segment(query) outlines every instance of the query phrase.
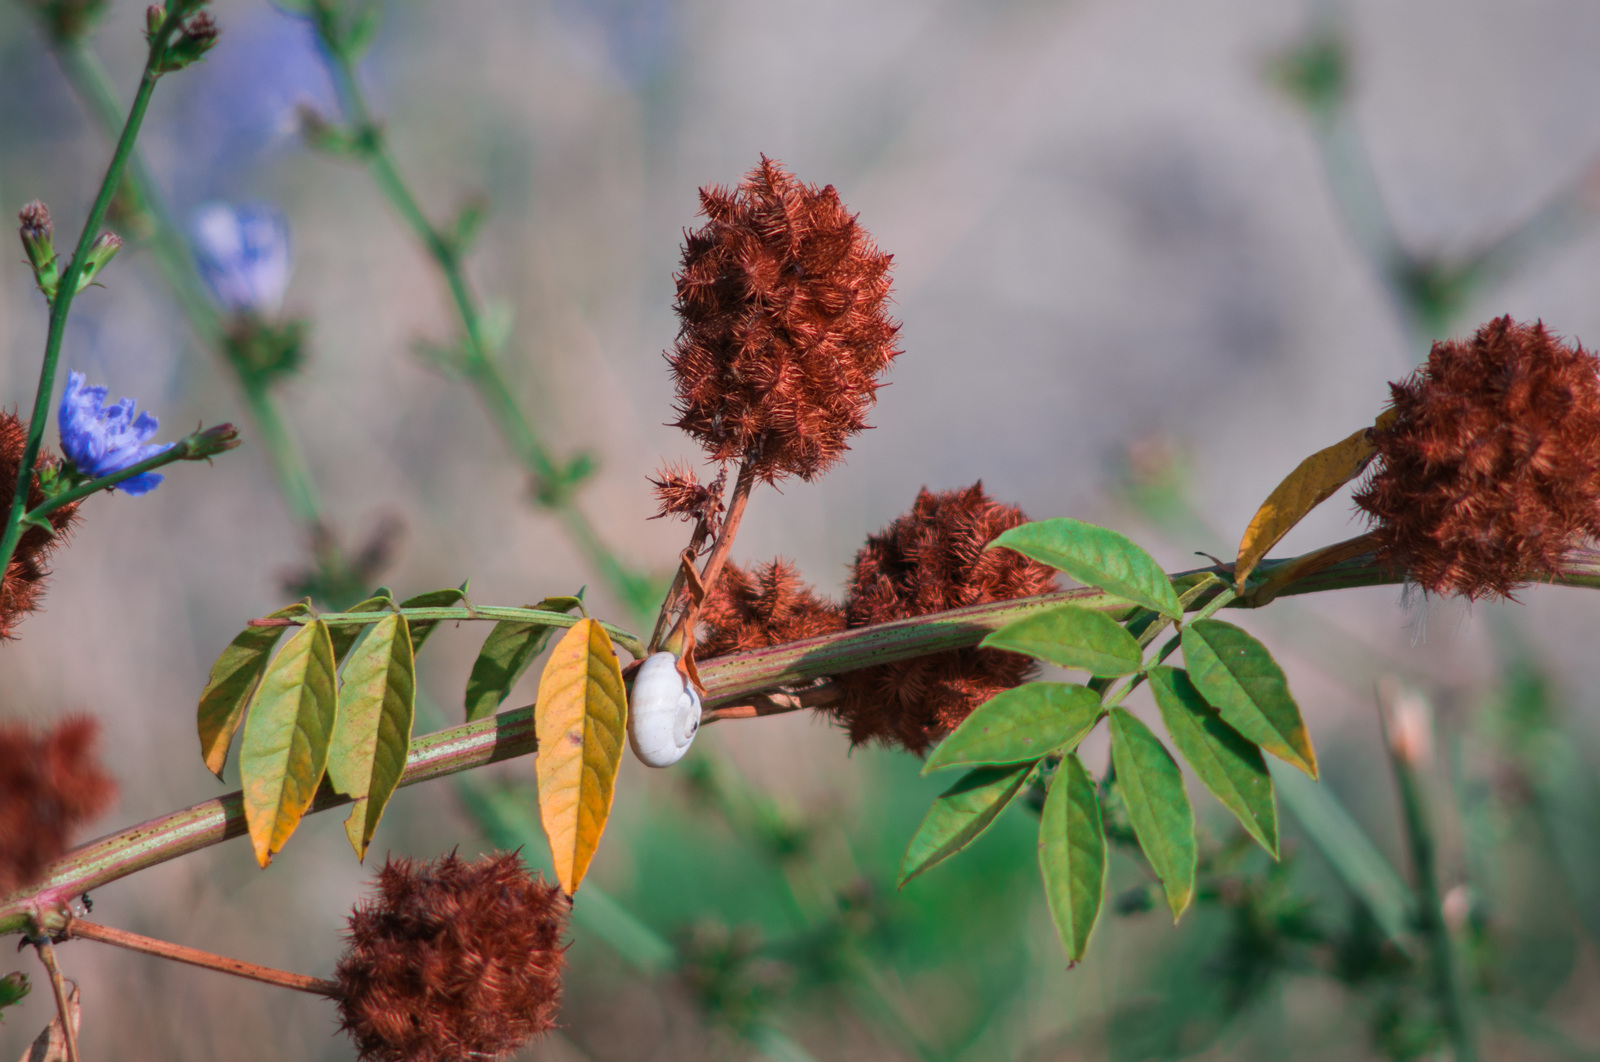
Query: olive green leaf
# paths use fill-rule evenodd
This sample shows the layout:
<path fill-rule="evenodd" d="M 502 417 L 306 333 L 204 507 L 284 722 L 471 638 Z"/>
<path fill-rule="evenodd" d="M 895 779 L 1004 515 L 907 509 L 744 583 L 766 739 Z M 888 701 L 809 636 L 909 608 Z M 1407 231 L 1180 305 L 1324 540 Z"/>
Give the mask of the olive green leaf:
<path fill-rule="evenodd" d="M 412 597 L 401 602 L 401 608 L 445 608 L 454 606 L 465 599 L 468 583 L 463 583 L 461 587 L 427 592 Z M 409 621 L 413 653 L 419 653 L 439 621 L 435 620 Z"/>
<path fill-rule="evenodd" d="M 391 613 L 378 622 L 345 663 L 338 699 L 338 711 L 329 751 L 328 776 L 337 790 L 356 799 L 345 829 L 359 860 L 363 859 L 381 816 L 404 770 L 410 746 L 414 716 L 415 670 L 409 627 L 398 614 Z"/>
<path fill-rule="evenodd" d="M 546 645 L 553 628 L 543 623 L 508 621 L 497 622 L 486 639 L 472 668 L 465 692 L 466 717 L 469 722 L 488 717 L 496 712 L 515 684 Z"/>
<path fill-rule="evenodd" d="M 204 762 L 213 773 L 222 778 L 229 746 L 243 718 L 245 708 L 261 677 L 265 673 L 272 651 L 285 628 L 279 626 L 248 627 L 233 639 L 213 665 L 198 705 L 197 728 Z M 308 615 L 310 610 L 306 602 L 298 602 L 270 614 L 269 619 Z"/>
<path fill-rule="evenodd" d="M 1250 741 L 1315 778 L 1317 774 L 1316 756 L 1299 709 L 1290 692 L 1285 675 L 1264 646 L 1240 627 L 1209 618 L 1190 625 L 1182 631 L 1182 646 L 1191 681 L 1208 703 L 1219 710 L 1222 720 Z"/>
<path fill-rule="evenodd" d="M 362 632 L 371 626 L 339 624 L 329 626 L 335 661 L 343 661 Z M 385 611 L 393 607 L 392 598 L 386 593 L 379 593 L 344 610 L 353 613 L 365 613 Z"/>
<path fill-rule="evenodd" d="M 984 647 L 1008 650 L 1031 656 L 1062 667 L 1086 670 L 1096 676 L 1111 677 L 1133 673 L 1140 668 L 1142 652 L 1136 640 L 1122 627 L 1109 617 L 1097 611 L 1073 605 L 1065 605 L 1017 620 L 988 635 L 980 644 Z"/>
<path fill-rule="evenodd" d="M 291 835 L 312 801 L 325 769 L 337 707 L 335 668 L 329 629 L 319 618 L 302 627 L 280 650 L 257 687 L 247 712 L 239 759 L 246 820 L 258 863 L 265 868 Z"/>
<path fill-rule="evenodd" d="M 1151 609 L 1170 618 L 1180 619 L 1184 611 L 1164 570 L 1147 551 L 1119 532 L 1070 518 L 1058 518 L 1024 524 L 1001 534 L 991 545 L 1008 548 L 1060 570 L 1078 581 Z"/>
<path fill-rule="evenodd" d="M 974 710 L 933 752 L 923 769 L 923 774 L 946 767 L 1017 763 L 1035 760 L 1056 749 L 1073 748 L 1095 725 L 1103 712 L 1099 695 L 1081 685 L 1050 682 L 1033 682 L 1002 692 Z"/>
<path fill-rule="evenodd" d="M 980 768 L 965 775 L 936 799 L 909 844 L 901 863 L 898 884 L 902 887 L 911 879 L 960 851 L 985 832 L 1018 793 L 1033 771 L 1035 763 Z"/>
<path fill-rule="evenodd" d="M 1099 804 L 1094 783 L 1075 753 L 1067 755 L 1053 778 L 1042 810 L 1038 847 L 1040 866 L 1051 916 L 1070 962 L 1074 965 L 1084 957 L 1102 902 L 1107 874 L 1106 847 Z"/>
<path fill-rule="evenodd" d="M 1109 713 L 1113 763 L 1118 784 L 1134 833 L 1153 870 L 1161 881 L 1175 921 L 1189 905 L 1193 897 L 1197 852 L 1193 813 L 1178 766 L 1164 746 L 1142 722 L 1120 706 Z"/>
<path fill-rule="evenodd" d="M 1259 749 L 1222 721 L 1217 711 L 1206 703 L 1184 670 L 1163 666 L 1150 669 L 1149 682 L 1170 738 L 1206 788 L 1236 816 L 1246 831 L 1276 858 L 1278 854 L 1278 834 L 1273 782 Z"/>

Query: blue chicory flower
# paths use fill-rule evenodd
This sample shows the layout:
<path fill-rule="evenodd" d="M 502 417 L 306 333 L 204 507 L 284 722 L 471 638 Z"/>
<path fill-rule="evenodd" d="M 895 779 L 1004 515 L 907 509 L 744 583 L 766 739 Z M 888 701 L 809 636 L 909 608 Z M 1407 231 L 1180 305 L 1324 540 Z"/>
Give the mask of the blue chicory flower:
<path fill-rule="evenodd" d="M 260 203 L 235 206 L 218 202 L 202 206 L 194 216 L 195 254 L 201 274 L 218 301 L 229 310 L 273 317 L 281 308 L 291 272 L 288 226 L 281 212 Z"/>
<path fill-rule="evenodd" d="M 135 401 L 125 397 L 113 406 L 103 406 L 109 390 L 105 387 L 87 387 L 85 374 L 69 371 L 68 383 L 59 408 L 59 426 L 62 451 L 81 476 L 99 478 L 122 470 L 171 448 L 174 443 L 148 443 L 159 427 L 157 418 L 146 412 L 134 416 Z M 154 489 L 165 478 L 157 472 L 145 472 L 121 482 L 115 487 L 130 495 L 142 495 Z"/>

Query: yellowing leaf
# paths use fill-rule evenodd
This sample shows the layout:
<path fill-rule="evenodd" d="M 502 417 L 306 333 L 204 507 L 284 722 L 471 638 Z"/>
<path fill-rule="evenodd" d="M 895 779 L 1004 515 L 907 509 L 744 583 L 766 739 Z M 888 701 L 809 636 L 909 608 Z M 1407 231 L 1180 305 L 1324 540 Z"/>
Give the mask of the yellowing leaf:
<path fill-rule="evenodd" d="M 1254 515 L 1240 543 L 1235 569 L 1236 584 L 1242 593 L 1246 579 L 1263 557 L 1314 508 L 1364 471 L 1376 452 L 1369 428 L 1363 428 L 1340 442 L 1319 451 L 1302 461 L 1274 490 Z M 1374 426 L 1380 430 L 1392 423 L 1394 415 L 1392 409 L 1380 417 Z"/>
<path fill-rule="evenodd" d="M 327 774 L 336 789 L 356 799 L 346 823 L 346 833 L 359 859 L 363 859 L 387 802 L 403 773 L 410 745 L 414 713 L 415 679 L 413 653 L 408 624 L 397 614 L 391 613 L 378 622 L 345 663 L 336 721 L 330 744 Z"/>
<path fill-rule="evenodd" d="M 627 703 L 619 662 L 608 634 L 598 622 L 585 618 L 570 628 L 554 648 L 541 676 L 534 717 L 538 748 L 536 766 L 541 820 L 550 845 L 555 871 L 562 888 L 570 895 L 576 891 L 596 851 L 613 803 L 615 779 L 625 741 Z"/>
<path fill-rule="evenodd" d="M 198 705 L 197 724 L 203 758 L 207 766 L 218 778 L 222 777 L 229 746 L 242 720 L 246 706 L 268 665 L 272 650 L 284 630 L 281 626 L 248 627 L 233 639 L 214 664 Z M 273 612 L 268 618 L 279 618 L 305 615 L 309 610 L 303 601 Z"/>

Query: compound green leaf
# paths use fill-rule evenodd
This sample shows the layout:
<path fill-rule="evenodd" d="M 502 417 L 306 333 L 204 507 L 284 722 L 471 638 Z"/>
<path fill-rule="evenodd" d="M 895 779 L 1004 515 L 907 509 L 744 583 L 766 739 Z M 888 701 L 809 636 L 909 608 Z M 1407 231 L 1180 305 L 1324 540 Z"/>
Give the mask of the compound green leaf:
<path fill-rule="evenodd" d="M 1081 583 L 1091 585 L 1177 620 L 1183 616 L 1183 609 L 1166 573 L 1150 554 L 1127 537 L 1115 531 L 1070 518 L 1057 518 L 1023 524 L 1002 534 L 990 545 L 1008 548 L 1060 570 Z"/>
<path fill-rule="evenodd" d="M 1103 712 L 1099 695 L 1081 685 L 1051 682 L 1033 682 L 1002 692 L 977 708 L 931 754 L 922 773 L 950 767 L 1031 762 L 1056 749 L 1073 748 L 1094 727 Z"/>
<path fill-rule="evenodd" d="M 1163 887 L 1175 921 L 1192 901 L 1197 863 L 1197 848 L 1193 814 L 1179 767 L 1157 737 L 1134 715 L 1120 707 L 1110 711 L 1112 758 L 1117 780 L 1136 838 Z"/>
<path fill-rule="evenodd" d="M 1019 765 L 980 768 L 965 775 L 936 799 L 909 844 L 900 866 L 899 884 L 902 888 L 908 881 L 963 849 L 986 831 L 1021 789 L 1034 769 L 1033 762 Z"/>
<path fill-rule="evenodd" d="M 985 647 L 1008 650 L 1031 656 L 1062 667 L 1086 670 L 1096 676 L 1111 677 L 1129 674 L 1138 670 L 1142 661 L 1142 651 L 1137 642 L 1124 628 L 1103 613 L 1074 605 L 1065 605 L 1054 609 L 1024 617 L 988 635 L 980 644 Z"/>
<path fill-rule="evenodd" d="M 1085 955 L 1100 909 L 1105 888 L 1107 869 L 1105 838 L 1095 785 L 1075 753 L 1067 755 L 1053 778 L 1042 811 L 1038 847 L 1041 872 L 1051 916 L 1070 962 L 1075 965 Z"/>
<path fill-rule="evenodd" d="M 265 868 L 293 832 L 311 802 L 324 773 L 337 710 L 336 669 L 328 626 L 318 619 L 302 627 L 279 651 L 256 689 L 246 715 L 240 758 L 245 817 L 258 863 Z"/>
<path fill-rule="evenodd" d="M 1278 852 L 1277 817 L 1272 779 L 1259 749 L 1222 721 L 1218 712 L 1206 703 L 1184 670 L 1163 666 L 1150 669 L 1149 682 L 1170 738 L 1205 787 L 1237 817 L 1243 827 L 1276 859 Z"/>
<path fill-rule="evenodd" d="M 466 719 L 470 722 L 493 715 L 504 701 L 511 689 L 546 645 L 553 628 L 543 624 L 508 620 L 496 623 L 483 645 L 471 671 L 465 693 Z"/>
<path fill-rule="evenodd" d="M 402 608 L 451 608 L 466 598 L 467 583 L 459 588 L 455 588 L 426 592 L 407 599 L 400 603 Z M 424 644 L 438 624 L 437 620 L 409 621 L 413 652 L 419 654 Z"/>
<path fill-rule="evenodd" d="M 330 745 L 327 774 L 336 789 L 356 800 L 344 827 L 358 858 L 362 860 L 384 810 L 404 770 L 410 746 L 414 716 L 415 670 L 409 627 L 398 614 L 390 613 L 378 622 L 345 663 L 338 699 L 338 713 Z"/>
<path fill-rule="evenodd" d="M 1317 774 L 1316 756 L 1299 709 L 1290 692 L 1285 675 L 1264 646 L 1240 627 L 1209 618 L 1187 626 L 1182 633 L 1184 656 L 1192 682 L 1207 702 L 1219 710 L 1222 720 L 1250 741 L 1315 778 Z"/>
<path fill-rule="evenodd" d="M 330 625 L 330 634 L 336 663 L 343 660 L 367 626 L 349 625 Z M 386 593 L 381 593 L 352 606 L 344 611 L 355 613 L 381 612 L 391 608 L 393 604 L 392 598 Z"/>
<path fill-rule="evenodd" d="M 213 773 L 222 778 L 229 746 L 243 718 L 245 708 L 268 664 L 272 651 L 283 631 L 284 627 L 248 627 L 233 639 L 213 665 L 198 705 L 197 728 L 204 762 Z M 303 601 L 271 613 L 268 619 L 307 615 L 310 609 Z"/>

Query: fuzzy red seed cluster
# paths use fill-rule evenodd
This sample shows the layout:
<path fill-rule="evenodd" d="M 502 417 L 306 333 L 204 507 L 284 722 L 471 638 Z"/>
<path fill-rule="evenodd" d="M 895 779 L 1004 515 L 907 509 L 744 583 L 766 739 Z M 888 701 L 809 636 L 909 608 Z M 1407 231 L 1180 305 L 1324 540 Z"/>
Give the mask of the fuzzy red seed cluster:
<path fill-rule="evenodd" d="M 1379 457 L 1369 479 L 1354 501 L 1373 520 L 1379 560 L 1402 568 L 1426 591 L 1475 597 L 1509 597 L 1518 586 L 1560 569 L 1564 553 L 1600 534 L 1600 360 L 1579 345 L 1561 342 L 1540 323 L 1519 325 L 1507 315 L 1482 326 L 1471 340 L 1435 343 L 1425 366 L 1391 388 L 1394 424 L 1372 432 Z"/>
<path fill-rule="evenodd" d="M 707 595 L 700 612 L 701 631 L 697 643 L 697 654 L 701 659 L 796 641 L 845 629 L 843 609 L 819 595 L 802 580 L 794 564 L 778 557 L 771 562 L 748 571 L 732 563 L 725 566 L 715 590 Z"/>
<path fill-rule="evenodd" d="M 1028 519 L 1017 507 L 998 503 L 987 496 L 980 482 L 968 489 L 937 493 L 921 490 L 911 511 L 871 537 L 856 558 L 845 605 L 848 626 L 857 627 L 977 604 L 1033 596 L 1055 588 L 1053 570 L 1007 549 L 985 550 L 990 541 Z M 1022 655 L 972 647 L 864 669 L 837 676 L 844 698 L 830 711 L 848 728 L 853 744 L 875 741 L 899 745 L 919 754 L 966 718 L 974 708 L 997 693 L 1025 682 L 1035 669 L 1032 661 Z"/>
<path fill-rule="evenodd" d="M 675 377 L 677 425 L 699 440 L 713 461 L 750 461 L 756 474 L 768 483 L 792 473 L 808 481 L 840 460 L 850 436 L 863 429 L 882 373 L 896 355 L 897 324 L 888 317 L 891 255 L 881 253 L 831 186 L 819 189 L 798 180 L 765 156 L 734 191 L 714 186 L 699 192 L 706 226 L 687 234 L 676 282 L 680 333 L 667 357 Z"/>
<path fill-rule="evenodd" d="M 561 941 L 570 904 L 557 887 L 528 872 L 516 854 L 502 853 L 466 862 L 452 853 L 436 861 L 390 860 L 379 874 L 377 896 L 358 906 L 349 919 L 347 948 L 336 969 L 342 1028 L 351 1034 L 362 1059 L 374 1062 L 450 1062 L 503 1057 L 553 1026 L 559 1005 L 564 948 Z"/>
<path fill-rule="evenodd" d="M 21 725 L 0 725 L 0 893 L 37 881 L 49 864 L 67 851 L 72 833 L 104 812 L 115 798 L 116 785 L 94 756 L 99 726 L 92 718 L 67 718 L 41 734 Z"/>
<path fill-rule="evenodd" d="M 24 531 L 0 581 L 0 641 L 14 639 L 16 627 L 23 617 L 40 608 L 50 556 L 64 544 L 77 515 L 78 503 L 72 503 L 55 510 L 46 518 L 56 533 L 52 536 L 36 526 Z M 27 428 L 15 414 L 0 412 L 0 517 L 10 509 L 26 444 Z M 44 502 L 43 492 L 36 483 L 30 486 L 27 501 L 30 508 Z M 36 466 L 42 468 L 53 462 L 53 457 L 42 454 Z"/>
<path fill-rule="evenodd" d="M 708 484 L 702 485 L 692 469 L 687 464 L 675 463 L 664 466 L 658 474 L 660 478 L 649 478 L 661 509 L 651 519 L 660 519 L 670 515 L 695 522 L 699 532 L 705 536 L 716 535 L 725 507 L 723 496 L 726 479 L 725 471 L 721 472 Z"/>

